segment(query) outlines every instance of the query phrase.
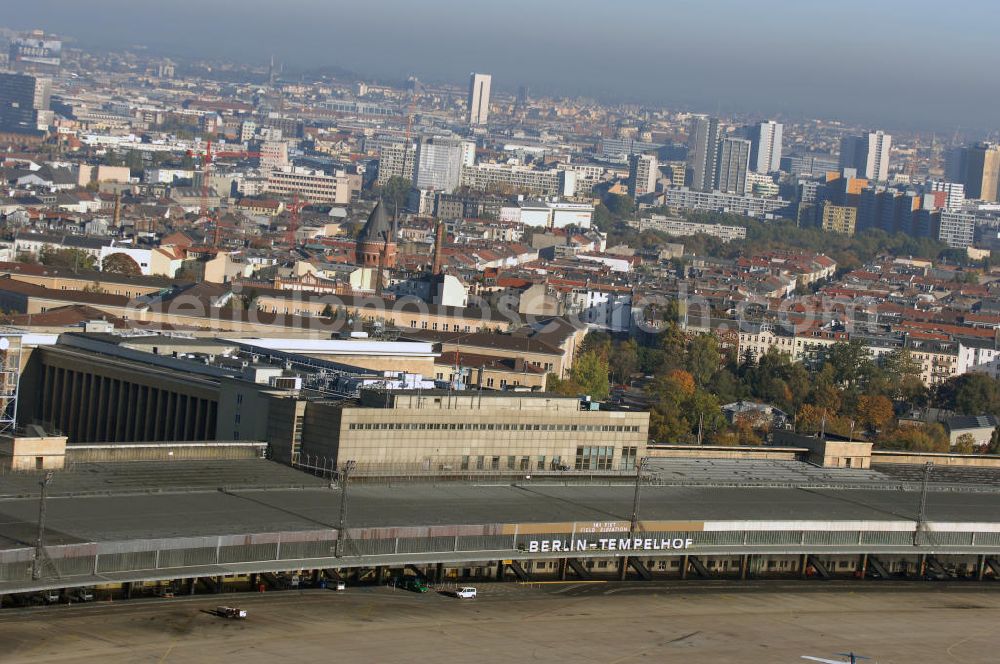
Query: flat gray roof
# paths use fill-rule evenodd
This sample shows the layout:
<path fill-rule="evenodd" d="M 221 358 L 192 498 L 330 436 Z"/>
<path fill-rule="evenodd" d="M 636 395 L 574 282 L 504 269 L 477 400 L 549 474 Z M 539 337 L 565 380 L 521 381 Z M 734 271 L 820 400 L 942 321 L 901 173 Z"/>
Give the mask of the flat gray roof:
<path fill-rule="evenodd" d="M 59 495 L 49 499 L 47 507 L 47 544 L 324 529 L 337 527 L 341 493 L 328 488 L 286 489 L 267 490 L 195 491 L 180 493 L 72 497 Z M 629 520 L 634 490 L 629 486 L 520 486 L 428 485 L 382 486 L 358 484 L 350 488 L 349 527 L 362 527 Z M 919 491 L 770 488 L 647 486 L 643 488 L 640 516 L 645 520 L 846 520 L 895 521 L 916 519 L 919 502 Z M 1000 514 L 1000 493 L 931 492 L 928 497 L 927 520 L 949 522 L 991 522 Z M 33 544 L 38 510 L 37 498 L 0 499 L 0 548 L 17 548 Z"/>

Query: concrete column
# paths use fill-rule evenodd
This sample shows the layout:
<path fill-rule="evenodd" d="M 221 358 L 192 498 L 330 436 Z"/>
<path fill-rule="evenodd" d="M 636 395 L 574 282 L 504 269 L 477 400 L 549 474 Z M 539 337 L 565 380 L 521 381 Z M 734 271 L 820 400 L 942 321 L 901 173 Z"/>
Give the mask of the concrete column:
<path fill-rule="evenodd" d="M 224 578 L 222 575 L 215 577 L 215 592 L 220 594 L 223 590 Z"/>
<path fill-rule="evenodd" d="M 142 426 L 144 425 L 143 414 L 145 411 L 147 395 L 147 387 L 137 384 L 131 384 L 129 399 L 129 418 L 131 433 L 127 438 L 129 442 L 139 442 L 144 440 Z"/>
<path fill-rule="evenodd" d="M 444 579 L 444 563 L 437 563 L 435 570 L 435 579 L 436 583 L 442 583 Z"/>
<path fill-rule="evenodd" d="M 215 401 L 208 401 L 208 416 L 205 440 L 215 440 L 216 438 L 217 419 L 218 403 Z"/>
<path fill-rule="evenodd" d="M 568 564 L 566 558 L 560 558 L 558 561 L 558 573 L 560 581 L 565 581 L 567 577 L 567 572 Z"/>
<path fill-rule="evenodd" d="M 981 581 L 984 579 L 986 560 L 986 555 L 979 555 L 977 561 L 977 571 L 976 575 L 977 581 Z"/>
<path fill-rule="evenodd" d="M 619 580 L 625 581 L 627 577 L 628 565 L 628 556 L 622 556 L 618 562 L 619 568 L 618 570 Z"/>
<path fill-rule="evenodd" d="M 203 399 L 199 398 L 196 398 L 194 412 L 194 433 L 191 440 L 196 441 L 204 440 L 203 434 L 204 428 L 204 421 L 205 415 Z"/>
<path fill-rule="evenodd" d="M 126 403 L 125 402 L 125 392 L 126 386 L 123 381 L 116 379 L 114 382 L 114 414 L 112 434 L 114 442 L 123 442 L 124 438 L 124 427 Z"/>
<path fill-rule="evenodd" d="M 89 442 L 88 433 L 88 427 L 90 412 L 92 409 L 93 381 L 94 375 L 88 372 L 86 373 L 81 373 L 79 379 L 80 386 L 77 398 L 77 414 L 74 420 L 75 429 L 77 433 L 76 440 L 85 442 Z"/>
<path fill-rule="evenodd" d="M 926 572 L 926 558 L 927 558 L 926 554 L 920 554 L 919 561 L 918 574 L 919 578 L 923 578 Z"/>
<path fill-rule="evenodd" d="M 50 365 L 45 365 L 43 376 L 43 395 L 41 407 L 41 417 L 43 422 L 51 422 L 51 417 L 52 409 L 55 402 L 55 368 Z"/>
<path fill-rule="evenodd" d="M 862 555 L 861 560 L 861 567 L 860 565 L 861 577 L 860 575 L 861 580 L 865 580 L 867 578 L 868 558 L 868 553 Z"/>
<path fill-rule="evenodd" d="M 687 577 L 689 564 L 688 559 L 688 555 L 684 554 L 681 558 L 681 579 L 686 581 Z"/>
<path fill-rule="evenodd" d="M 145 390 L 146 392 L 146 398 L 145 407 L 142 414 L 143 422 L 142 431 L 143 429 L 143 441 L 153 441 L 155 436 L 155 425 L 156 421 L 155 416 L 159 389 L 146 386 Z"/>
<path fill-rule="evenodd" d="M 196 590 L 197 582 L 197 577 L 193 577 L 188 580 L 189 581 L 188 586 L 188 595 L 194 595 Z"/>
<path fill-rule="evenodd" d="M 808 558 L 806 554 L 800 555 L 800 578 L 806 578 L 806 571 Z"/>
<path fill-rule="evenodd" d="M 166 420 L 165 416 L 166 408 L 167 391 L 163 389 L 157 389 L 157 395 L 154 407 L 154 415 L 153 432 L 154 440 L 165 440 Z"/>
<path fill-rule="evenodd" d="M 183 440 L 183 429 L 184 423 L 182 419 L 182 412 L 180 395 L 176 392 L 171 391 L 169 394 L 168 409 L 168 440 Z"/>
<path fill-rule="evenodd" d="M 497 563 L 496 579 L 499 581 L 503 581 L 505 577 L 505 567 L 502 560 L 498 560 Z"/>
<path fill-rule="evenodd" d="M 79 379 L 80 375 L 74 371 L 69 371 L 69 397 L 66 406 L 67 417 L 64 419 L 63 432 L 69 436 L 70 441 L 74 442 L 78 440 L 75 425 L 78 414 L 79 395 Z"/>
<path fill-rule="evenodd" d="M 123 598 L 126 599 L 131 599 L 132 593 L 132 582 L 125 582 L 122 584 Z"/>
<path fill-rule="evenodd" d="M 740 563 L 740 567 L 739 571 L 741 580 L 747 580 L 749 573 L 749 568 L 751 560 L 751 556 L 746 554 L 741 556 Z"/>
<path fill-rule="evenodd" d="M 62 368 L 60 371 L 60 390 L 59 405 L 57 411 L 57 427 L 65 433 L 68 429 L 69 413 L 71 405 L 72 389 L 71 383 L 72 373 L 69 369 Z"/>
<path fill-rule="evenodd" d="M 92 440 L 99 442 L 107 442 L 108 410 L 108 392 L 110 379 L 101 375 L 99 380 L 96 411 L 92 416 L 94 421 L 92 431 Z"/>

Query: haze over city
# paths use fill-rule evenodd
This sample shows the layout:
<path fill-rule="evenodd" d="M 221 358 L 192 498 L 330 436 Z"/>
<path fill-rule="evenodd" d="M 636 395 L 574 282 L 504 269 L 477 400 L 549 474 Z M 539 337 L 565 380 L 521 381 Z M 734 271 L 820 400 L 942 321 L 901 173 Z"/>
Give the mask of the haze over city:
<path fill-rule="evenodd" d="M 5 7 L 4 20 L 13 27 L 29 29 L 42 25 L 90 47 L 119 48 L 139 44 L 163 55 L 228 58 L 263 64 L 272 53 L 291 68 L 338 66 L 362 76 L 401 80 L 412 74 L 431 81 L 460 81 L 471 70 L 492 71 L 498 87 L 513 92 L 520 84 L 550 94 L 591 96 L 603 102 L 623 101 L 666 104 L 703 112 L 803 115 L 908 129 L 951 131 L 958 127 L 989 131 L 1000 101 L 1000 91 L 984 73 L 1000 70 L 1000 52 L 994 40 L 1000 5 L 982 0 L 956 0 L 943 11 L 940 3 L 901 0 L 821 2 L 716 0 L 712 2 L 639 0 L 610 3 L 588 0 L 473 2 L 387 0 L 373 3 L 314 0 L 179 0 L 168 5 L 122 0 L 42 0 Z"/>

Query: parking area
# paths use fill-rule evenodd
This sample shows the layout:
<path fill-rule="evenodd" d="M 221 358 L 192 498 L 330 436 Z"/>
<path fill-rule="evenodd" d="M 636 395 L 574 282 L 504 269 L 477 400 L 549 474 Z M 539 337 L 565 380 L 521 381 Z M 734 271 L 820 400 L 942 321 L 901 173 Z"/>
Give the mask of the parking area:
<path fill-rule="evenodd" d="M 346 591 L 316 590 L 273 593 L 162 598 L 0 611 L 0 642 L 5 662 L 199 662 L 346 661 L 350 662 L 531 661 L 631 662 L 646 661 L 753 662 L 798 662 L 802 655 L 824 656 L 852 649 L 882 662 L 994 662 L 995 624 L 1000 615 L 1000 594 L 976 584 L 890 584 L 866 587 L 838 582 L 823 584 L 713 582 L 633 584 L 575 582 L 536 584 L 478 584 L 478 598 L 464 601 L 433 590 L 425 593 L 389 587 L 350 588 Z M 248 611 L 246 620 L 229 620 L 213 613 L 218 605 L 237 606 Z"/>

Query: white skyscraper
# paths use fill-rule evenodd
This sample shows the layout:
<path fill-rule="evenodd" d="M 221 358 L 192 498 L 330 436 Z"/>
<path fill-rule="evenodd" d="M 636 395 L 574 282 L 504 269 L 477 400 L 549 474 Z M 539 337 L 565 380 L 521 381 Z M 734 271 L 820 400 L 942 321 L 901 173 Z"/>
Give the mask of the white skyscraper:
<path fill-rule="evenodd" d="M 628 183 L 629 194 L 634 200 L 655 191 L 659 175 L 658 162 L 655 155 L 638 154 L 630 156 L 630 169 Z"/>
<path fill-rule="evenodd" d="M 841 139 L 841 151 L 839 164 L 841 169 L 848 168 L 855 168 L 859 177 L 877 181 L 887 181 L 892 137 L 882 131 L 877 131 L 860 136 L 849 136 Z"/>
<path fill-rule="evenodd" d="M 421 139 L 417 147 L 415 185 L 418 189 L 442 191 L 450 194 L 459 186 L 462 168 L 466 163 L 469 142 L 450 138 L 434 137 Z"/>
<path fill-rule="evenodd" d="M 468 101 L 468 121 L 471 126 L 481 126 L 487 124 L 489 111 L 491 82 L 491 76 L 487 74 L 482 74 L 472 73 L 470 79 L 470 85 Z"/>
<path fill-rule="evenodd" d="M 772 121 L 766 121 L 750 127 L 747 133 L 751 142 L 750 169 L 758 173 L 772 173 L 779 170 L 782 153 L 782 143 L 783 125 Z"/>

